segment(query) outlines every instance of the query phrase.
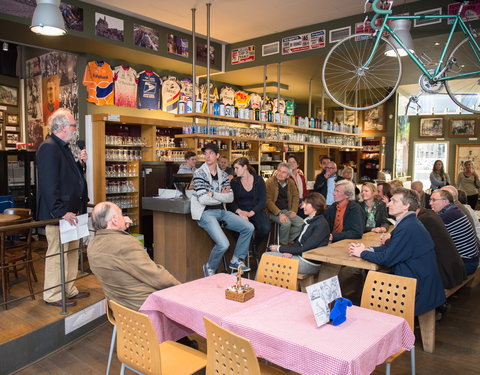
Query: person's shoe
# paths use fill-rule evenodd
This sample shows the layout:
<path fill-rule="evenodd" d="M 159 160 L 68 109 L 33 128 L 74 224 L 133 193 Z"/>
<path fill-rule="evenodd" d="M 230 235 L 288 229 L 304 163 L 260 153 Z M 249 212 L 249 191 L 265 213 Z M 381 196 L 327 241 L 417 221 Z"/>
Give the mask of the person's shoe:
<path fill-rule="evenodd" d="M 62 300 L 60 300 L 53 302 L 49 302 L 45 301 L 46 304 L 49 305 L 57 307 L 62 307 Z M 69 307 L 75 306 L 78 304 L 74 301 L 68 300 L 66 302 L 66 306 Z"/>
<path fill-rule="evenodd" d="M 191 340 L 186 336 L 182 338 L 176 341 L 181 344 L 192 348 L 198 350 L 198 345 L 197 341 L 193 340 Z"/>
<path fill-rule="evenodd" d="M 72 297 L 69 297 L 70 300 L 80 299 L 84 298 L 88 298 L 90 296 L 90 292 L 79 292 L 78 294 Z"/>
<path fill-rule="evenodd" d="M 208 263 L 207 263 L 203 265 L 203 272 L 205 277 L 213 276 L 216 273 L 208 267 Z"/>
<path fill-rule="evenodd" d="M 249 266 L 248 268 L 242 260 L 239 261 L 235 263 L 230 263 L 229 268 L 233 270 L 238 270 L 238 267 L 241 266 L 242 268 L 242 272 L 249 272 L 251 270 Z"/>

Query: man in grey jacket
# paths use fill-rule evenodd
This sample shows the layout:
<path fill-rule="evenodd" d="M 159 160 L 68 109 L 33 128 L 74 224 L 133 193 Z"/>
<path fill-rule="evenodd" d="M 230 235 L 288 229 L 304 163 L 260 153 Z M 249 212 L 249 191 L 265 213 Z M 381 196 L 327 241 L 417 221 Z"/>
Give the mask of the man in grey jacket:
<path fill-rule="evenodd" d="M 193 220 L 197 220 L 199 225 L 207 232 L 215 243 L 207 263 L 202 267 L 206 277 L 214 274 L 230 244 L 228 239 L 223 231 L 222 227 L 239 233 L 233 256 L 230 262 L 229 269 L 236 270 L 240 264 L 245 272 L 249 271 L 243 261 L 248 255 L 248 250 L 254 227 L 250 222 L 231 212 L 226 210 L 225 204 L 233 202 L 233 195 L 227 173 L 221 170 L 218 165 L 219 149 L 216 144 L 208 143 L 202 150 L 205 155 L 205 163 L 195 171 L 193 179 L 194 193 L 191 199 L 191 212 Z"/>

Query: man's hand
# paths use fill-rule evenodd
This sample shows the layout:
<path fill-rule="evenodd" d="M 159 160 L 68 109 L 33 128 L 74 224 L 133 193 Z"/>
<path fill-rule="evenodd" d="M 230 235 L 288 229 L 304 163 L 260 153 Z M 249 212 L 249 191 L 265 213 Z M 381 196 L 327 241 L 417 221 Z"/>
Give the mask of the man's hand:
<path fill-rule="evenodd" d="M 378 227 L 374 228 L 370 231 L 377 233 L 384 233 L 386 232 L 386 228 L 382 227 Z"/>
<path fill-rule="evenodd" d="M 278 252 L 279 250 L 279 245 L 270 245 L 269 248 L 270 251 L 274 252 Z"/>
<path fill-rule="evenodd" d="M 282 253 L 282 257 L 288 258 L 292 258 L 293 255 L 290 253 Z"/>
<path fill-rule="evenodd" d="M 287 215 L 285 214 L 280 214 L 279 219 L 279 220 L 281 224 L 286 223 L 290 221 Z"/>
<path fill-rule="evenodd" d="M 252 209 L 252 211 L 247 212 L 247 217 L 249 217 L 249 218 L 254 216 L 255 214 L 255 213 Z"/>
<path fill-rule="evenodd" d="M 77 222 L 78 224 L 78 220 L 77 215 L 71 212 L 67 212 L 62 218 L 68 221 L 72 226 L 76 226 Z"/>
<path fill-rule="evenodd" d="M 349 255 L 352 256 L 360 257 L 361 253 L 367 249 L 363 243 L 351 243 L 349 246 Z"/>
<path fill-rule="evenodd" d="M 79 159 L 79 160 L 83 162 L 84 163 L 86 163 L 88 159 L 88 155 L 86 150 L 84 148 L 82 151 L 81 149 L 78 155 Z"/>
<path fill-rule="evenodd" d="M 231 189 L 230 187 L 224 187 L 221 192 L 222 193 L 230 193 Z"/>
<path fill-rule="evenodd" d="M 391 233 L 385 233 L 380 236 L 380 241 L 381 245 L 383 245 L 388 241 L 389 241 L 391 237 Z"/>
<path fill-rule="evenodd" d="M 329 243 L 332 243 L 333 239 L 333 235 L 332 232 L 329 236 Z"/>
<path fill-rule="evenodd" d="M 289 211 L 288 216 L 291 218 L 293 218 L 297 216 L 297 213 L 292 211 Z"/>

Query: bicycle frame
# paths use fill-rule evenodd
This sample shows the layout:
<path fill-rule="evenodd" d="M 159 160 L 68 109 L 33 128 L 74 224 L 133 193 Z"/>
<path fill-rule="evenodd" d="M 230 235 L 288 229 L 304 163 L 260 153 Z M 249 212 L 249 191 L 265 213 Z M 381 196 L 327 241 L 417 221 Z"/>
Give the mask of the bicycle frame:
<path fill-rule="evenodd" d="M 480 71 L 465 73 L 447 77 L 442 75 L 447 69 L 447 65 L 444 66 L 444 60 L 454 34 L 458 25 L 464 34 L 469 40 L 470 45 L 480 62 L 480 48 L 471 32 L 462 19 L 461 14 L 464 4 L 462 3 L 457 14 L 455 15 L 397 16 L 391 16 L 392 10 L 390 9 L 386 10 L 380 9 L 376 6 L 380 0 L 375 0 L 372 4 L 372 8 L 376 14 L 371 21 L 371 27 L 376 31 L 376 40 L 370 56 L 362 68 L 367 69 L 372 60 L 379 43 L 380 39 L 385 31 L 405 50 L 408 55 L 429 80 L 435 82 L 440 82 L 454 79 L 467 78 L 474 75 L 480 74 Z M 396 34 L 394 30 L 390 28 L 387 24 L 389 20 L 399 20 L 402 19 L 408 19 L 412 20 L 421 19 L 454 19 L 447 41 L 443 49 L 437 65 L 432 73 L 428 71 L 424 63 L 418 59 L 418 57 L 410 51 Z M 381 26 L 376 26 L 375 22 L 380 15 L 385 16 Z"/>

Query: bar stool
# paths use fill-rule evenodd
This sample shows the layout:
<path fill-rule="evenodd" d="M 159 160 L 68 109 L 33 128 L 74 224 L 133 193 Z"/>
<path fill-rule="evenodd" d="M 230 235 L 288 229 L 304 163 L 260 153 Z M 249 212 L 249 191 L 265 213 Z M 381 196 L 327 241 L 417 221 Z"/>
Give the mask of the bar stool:
<path fill-rule="evenodd" d="M 272 222 L 273 226 L 273 230 L 271 230 L 268 236 L 266 246 L 268 250 L 268 247 L 273 244 L 278 245 L 280 244 L 279 236 L 280 238 L 280 224 L 275 222 Z M 272 243 L 275 239 L 276 237 L 276 243 Z"/>

